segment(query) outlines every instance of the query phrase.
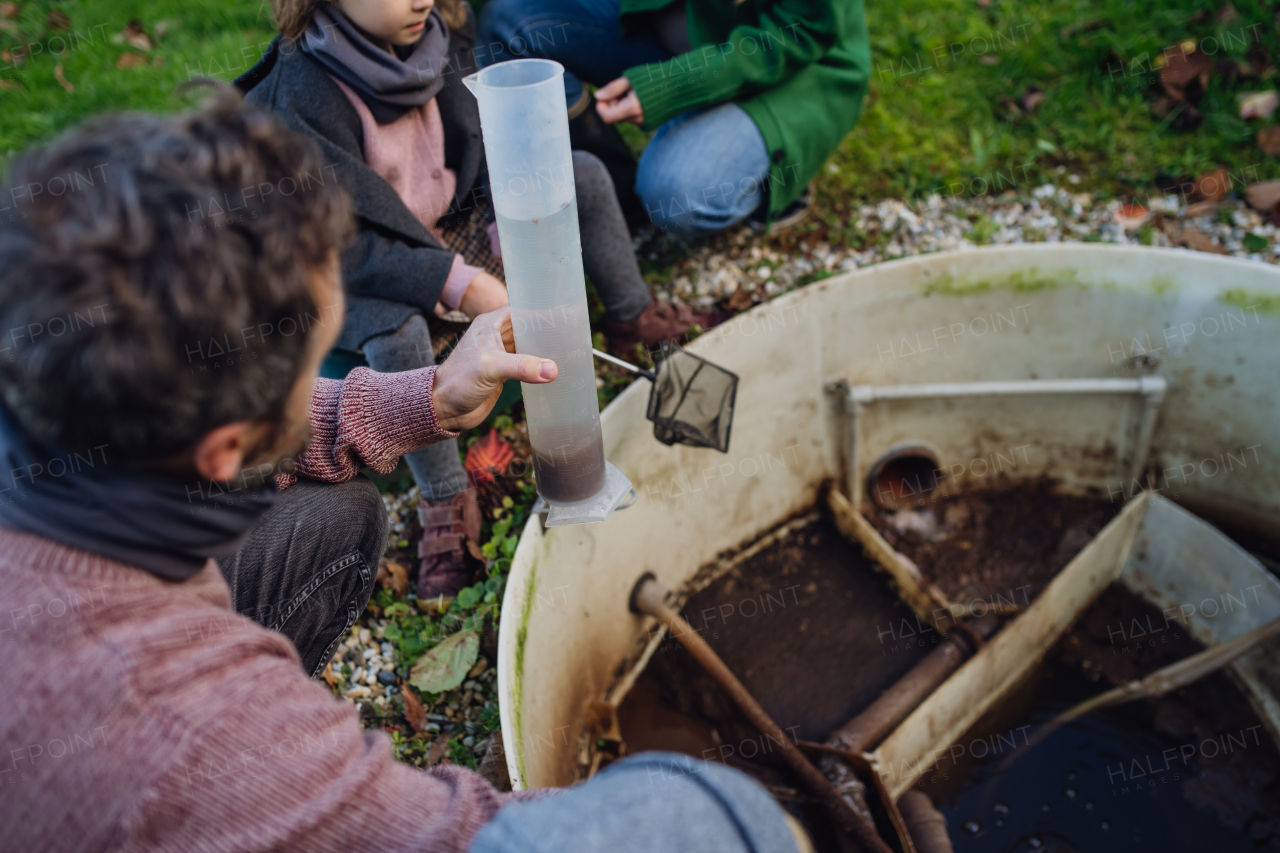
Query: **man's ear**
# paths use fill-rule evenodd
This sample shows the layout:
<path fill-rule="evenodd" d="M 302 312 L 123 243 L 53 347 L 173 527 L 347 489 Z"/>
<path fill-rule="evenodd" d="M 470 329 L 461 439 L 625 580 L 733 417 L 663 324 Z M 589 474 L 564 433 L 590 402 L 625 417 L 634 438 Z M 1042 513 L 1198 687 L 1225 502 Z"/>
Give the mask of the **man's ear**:
<path fill-rule="evenodd" d="M 252 441 L 255 425 L 247 421 L 239 421 L 218 427 L 204 436 L 195 447 L 192 460 L 195 468 L 202 478 L 219 482 L 229 482 L 238 475 L 242 467 L 247 449 Z"/>

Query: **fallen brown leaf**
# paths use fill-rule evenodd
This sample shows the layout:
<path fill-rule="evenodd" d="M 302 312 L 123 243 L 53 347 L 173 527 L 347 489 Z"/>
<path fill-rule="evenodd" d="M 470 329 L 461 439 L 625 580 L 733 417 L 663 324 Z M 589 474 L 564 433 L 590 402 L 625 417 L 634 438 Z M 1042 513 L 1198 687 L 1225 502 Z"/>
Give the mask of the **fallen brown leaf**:
<path fill-rule="evenodd" d="M 385 559 L 380 563 L 376 580 L 384 587 L 388 588 L 398 597 L 405 597 L 408 587 L 408 571 L 403 565 L 395 561 Z"/>
<path fill-rule="evenodd" d="M 754 303 L 753 293 L 739 287 L 730 297 L 727 303 L 728 309 L 738 312 L 744 311 L 751 307 Z"/>
<path fill-rule="evenodd" d="M 1209 235 L 1197 229 L 1187 227 L 1182 230 L 1182 238 L 1187 247 L 1197 251 L 1215 254 L 1229 254 L 1227 249 L 1214 241 Z"/>
<path fill-rule="evenodd" d="M 1242 119 L 1258 118 L 1267 119 L 1273 114 L 1280 100 L 1275 90 L 1269 90 L 1261 92 L 1244 94 L 1239 95 L 1239 114 Z"/>
<path fill-rule="evenodd" d="M 1188 205 L 1184 212 L 1185 218 L 1193 218 L 1214 212 L 1221 207 L 1221 201 L 1199 201 Z"/>
<path fill-rule="evenodd" d="M 323 673 L 323 677 L 327 684 L 332 688 L 336 688 L 341 684 L 339 677 L 332 671 L 332 665 L 326 667 Z"/>
<path fill-rule="evenodd" d="M 55 78 L 67 93 L 74 93 L 75 89 L 74 85 L 69 82 L 65 76 L 62 64 L 60 63 L 55 66 L 54 74 Z"/>
<path fill-rule="evenodd" d="M 1213 64 L 1209 56 L 1197 47 L 1193 40 L 1167 48 L 1161 55 L 1167 59 L 1160 70 L 1160 81 L 1166 92 L 1174 99 L 1181 102 L 1196 102 L 1207 88 L 1209 72 Z"/>
<path fill-rule="evenodd" d="M 1151 220 L 1153 214 L 1146 208 L 1139 204 L 1129 204 L 1117 209 L 1113 215 L 1114 220 L 1126 231 L 1136 231 Z"/>
<path fill-rule="evenodd" d="M 1253 184 L 1246 188 L 1245 197 L 1248 204 L 1258 211 L 1271 211 L 1280 199 L 1280 179 Z"/>
<path fill-rule="evenodd" d="M 125 69 L 147 64 L 147 59 L 143 55 L 135 53 L 122 53 L 115 64 L 116 69 Z"/>
<path fill-rule="evenodd" d="M 444 734 L 440 734 L 432 744 L 428 751 L 426 762 L 429 766 L 433 766 L 441 762 L 445 757 L 448 747 L 448 736 Z"/>
<path fill-rule="evenodd" d="M 139 50 L 150 51 L 153 47 L 153 42 L 147 34 L 141 22 L 136 19 L 131 19 L 122 31 L 121 34 L 126 42 L 131 46 Z"/>
<path fill-rule="evenodd" d="M 1194 182 L 1191 197 L 1196 200 L 1218 201 L 1232 188 L 1231 178 L 1225 168 L 1219 168 L 1198 176 Z"/>
<path fill-rule="evenodd" d="M 17 4 L 14 2 L 4 2 L 0 4 L 0 17 L 13 19 L 18 17 L 19 11 Z"/>
<path fill-rule="evenodd" d="M 484 755 L 477 768 L 477 772 L 500 791 L 506 792 L 512 789 L 508 773 L 503 744 L 501 730 L 497 729 L 491 732 L 489 736 L 489 744 Z"/>
<path fill-rule="evenodd" d="M 71 24 L 71 18 L 64 12 L 56 9 L 49 11 L 46 17 L 46 26 L 52 30 L 66 30 L 70 28 Z"/>
<path fill-rule="evenodd" d="M 426 727 L 428 722 L 425 708 L 415 692 L 405 687 L 401 691 L 405 709 L 405 719 L 416 732 L 422 732 Z"/>
<path fill-rule="evenodd" d="M 1029 113 L 1033 112 L 1046 97 L 1045 93 L 1040 88 L 1033 85 L 1028 85 L 1024 91 L 1020 99 L 1021 105 L 1025 112 Z"/>
<path fill-rule="evenodd" d="M 979 62 L 988 66 L 994 66 L 999 63 L 999 57 L 993 54 L 985 54 L 979 57 Z"/>
<path fill-rule="evenodd" d="M 13 81 L 1 78 L 0 79 L 0 90 L 7 92 L 12 92 L 17 91 L 19 87 L 17 83 Z"/>
<path fill-rule="evenodd" d="M 1273 127 L 1263 128 L 1259 133 L 1257 139 L 1257 144 L 1260 150 L 1271 156 L 1280 156 L 1280 126 L 1271 126 Z"/>

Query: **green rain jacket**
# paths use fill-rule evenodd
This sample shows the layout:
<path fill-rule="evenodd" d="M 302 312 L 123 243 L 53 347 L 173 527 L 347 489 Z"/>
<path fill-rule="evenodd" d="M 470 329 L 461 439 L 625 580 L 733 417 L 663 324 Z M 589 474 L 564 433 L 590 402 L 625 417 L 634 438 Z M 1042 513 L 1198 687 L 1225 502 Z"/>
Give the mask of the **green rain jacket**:
<path fill-rule="evenodd" d="M 871 71 L 869 39 L 862 0 L 684 0 L 691 51 L 666 61 L 633 67 L 625 71 L 643 107 L 645 129 L 653 129 L 689 110 L 730 101 L 738 103 L 756 123 L 771 154 L 769 215 L 771 219 L 795 199 L 859 118 Z M 620 18 L 625 33 L 632 15 L 653 12 L 680 0 L 622 0 Z"/>

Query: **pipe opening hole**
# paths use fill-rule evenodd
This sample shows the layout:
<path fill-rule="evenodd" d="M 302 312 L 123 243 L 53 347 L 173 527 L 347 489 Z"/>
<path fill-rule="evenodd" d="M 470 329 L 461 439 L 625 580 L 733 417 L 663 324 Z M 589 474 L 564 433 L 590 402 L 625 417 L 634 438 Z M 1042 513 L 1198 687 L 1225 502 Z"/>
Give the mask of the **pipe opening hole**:
<path fill-rule="evenodd" d="M 933 452 L 924 447 L 912 446 L 891 451 L 880 458 L 873 466 L 868 476 L 867 485 L 868 496 L 876 505 L 884 509 L 900 509 L 919 504 L 939 487 L 938 475 L 940 470 L 937 457 Z"/>

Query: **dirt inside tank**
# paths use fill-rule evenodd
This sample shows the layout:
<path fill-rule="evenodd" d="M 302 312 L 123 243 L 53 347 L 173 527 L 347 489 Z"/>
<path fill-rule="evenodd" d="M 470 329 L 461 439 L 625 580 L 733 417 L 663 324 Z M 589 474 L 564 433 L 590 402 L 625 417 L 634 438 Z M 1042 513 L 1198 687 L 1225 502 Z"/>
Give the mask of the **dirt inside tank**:
<path fill-rule="evenodd" d="M 1280 847 L 1280 753 L 1241 692 L 1224 672 L 1215 673 L 1165 696 L 1095 711 L 1037 740 L 1044 722 L 1080 701 L 1201 650 L 1179 622 L 1166 623 L 1162 614 L 1122 587 L 1111 585 L 1055 647 L 1030 682 L 979 721 L 917 784 L 946 816 L 955 851 L 1080 851 L 1189 850 L 1240 851 Z"/>
<path fill-rule="evenodd" d="M 1119 512 L 1123 505 L 1100 496 L 1064 494 L 1056 491 L 1052 481 L 1041 481 L 972 491 L 922 502 L 920 506 L 895 511 L 874 508 L 868 518 L 888 543 L 918 565 L 923 575 L 943 591 L 953 603 L 982 605 L 1009 603 L 1023 607 L 1035 598 L 1062 568 Z"/>
<path fill-rule="evenodd" d="M 1113 643 L 1118 625 L 1134 636 L 1130 619 L 1164 618 L 1120 587 L 1112 587 L 1062 640 L 1029 684 L 972 728 L 958 744 L 984 739 L 1001 747 L 999 755 L 975 756 L 977 745 L 919 782 L 944 813 L 956 851 L 1001 850 L 1240 849 L 1280 842 L 1280 755 L 1239 691 L 1220 673 L 1172 696 L 1094 713 L 1025 750 L 1038 724 L 1077 702 L 1199 650 L 1186 631 L 1173 630 L 1131 643 Z M 820 741 L 864 708 L 943 640 L 901 602 L 859 547 L 849 543 L 824 517 L 759 551 L 692 597 L 681 611 L 777 723 L 795 739 Z M 950 531 L 951 549 L 925 535 L 902 534 L 880 517 L 877 528 L 895 530 L 896 543 L 952 596 L 991 596 L 1030 585 L 1031 599 L 1120 509 L 1104 501 L 1056 494 L 1045 483 L 937 502 L 935 520 L 945 524 L 949 506 L 963 506 L 969 515 Z M 618 710 L 619 728 L 628 753 L 662 748 L 728 764 L 753 775 L 806 826 L 819 852 L 841 850 L 824 815 L 782 762 L 775 745 L 764 740 L 676 640 L 666 638 Z"/>
<path fill-rule="evenodd" d="M 691 598 L 683 609 L 684 618 L 700 633 L 784 731 L 797 740 L 820 740 L 860 711 L 915 664 L 941 639 L 904 605 L 858 547 L 850 544 L 827 518 L 820 518 L 744 561 Z M 824 818 L 782 762 L 775 743 L 763 738 L 676 640 L 666 638 L 618 710 L 619 726 L 628 754 L 649 749 L 667 749 L 729 764 L 757 778 L 809 828 L 822 849 L 838 849 Z M 908 642 L 901 632 L 905 624 L 916 642 Z"/>

